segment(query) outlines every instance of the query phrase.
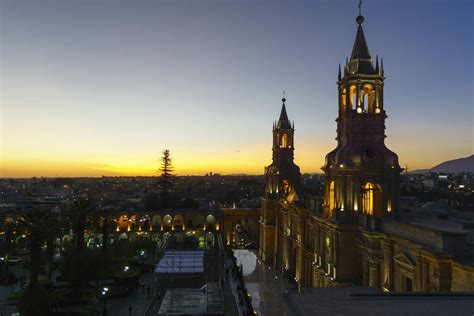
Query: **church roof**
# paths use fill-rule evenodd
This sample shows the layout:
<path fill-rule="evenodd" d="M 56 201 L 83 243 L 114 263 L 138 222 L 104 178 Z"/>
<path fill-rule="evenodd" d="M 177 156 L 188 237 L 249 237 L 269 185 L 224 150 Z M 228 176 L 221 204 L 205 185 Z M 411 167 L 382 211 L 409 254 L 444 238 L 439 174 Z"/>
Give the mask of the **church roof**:
<path fill-rule="evenodd" d="M 377 72 L 374 67 L 372 63 L 372 59 L 369 50 L 365 37 L 362 26 L 364 19 L 362 16 L 358 16 L 356 20 L 359 25 L 357 31 L 356 35 L 349 64 L 349 73 L 352 74 L 358 73 L 365 74 L 376 74 Z"/>
<path fill-rule="evenodd" d="M 290 129 L 292 128 L 291 125 L 290 121 L 289 121 L 286 109 L 285 104 L 286 99 L 284 98 L 283 97 L 282 102 L 283 102 L 281 111 L 279 119 L 276 127 L 279 129 Z"/>

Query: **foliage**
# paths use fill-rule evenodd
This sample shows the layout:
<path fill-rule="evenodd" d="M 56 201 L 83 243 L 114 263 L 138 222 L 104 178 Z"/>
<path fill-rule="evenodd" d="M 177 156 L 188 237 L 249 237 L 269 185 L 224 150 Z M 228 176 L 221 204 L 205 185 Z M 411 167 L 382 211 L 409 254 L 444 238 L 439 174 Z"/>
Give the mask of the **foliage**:
<path fill-rule="evenodd" d="M 17 278 L 13 272 L 7 269 L 7 265 L 5 264 L 3 264 L 0 268 L 0 285 L 11 285 L 16 283 L 17 282 Z"/>
<path fill-rule="evenodd" d="M 48 315 L 49 308 L 51 303 L 50 297 L 43 287 L 39 285 L 34 286 L 30 285 L 20 294 L 18 304 L 18 308 L 21 315 L 29 316 L 33 315 L 37 316 Z"/>
<path fill-rule="evenodd" d="M 75 247 L 77 252 L 81 252 L 83 250 L 85 243 L 84 236 L 84 232 L 91 217 L 90 215 L 94 213 L 94 209 L 92 204 L 89 200 L 85 198 L 80 198 L 82 199 L 75 200 L 71 207 L 67 211 L 66 217 L 71 226 L 74 233 Z"/>
<path fill-rule="evenodd" d="M 99 252 L 85 248 L 80 252 L 70 252 L 65 254 L 60 266 L 60 270 L 62 278 L 70 283 L 75 295 L 81 296 L 83 291 L 89 282 L 107 278 L 108 274 L 108 268 L 110 265 L 110 257 L 106 256 Z"/>
<path fill-rule="evenodd" d="M 43 242 L 48 239 L 54 239 L 54 237 L 50 237 L 54 230 L 53 226 L 57 226 L 56 222 L 56 218 L 50 210 L 43 208 L 34 208 L 29 210 L 23 215 L 23 219 L 21 224 L 26 232 L 27 238 L 30 261 L 30 285 L 35 289 L 38 284 L 38 280 L 41 269 L 41 247 Z M 37 293 L 37 291 L 32 291 L 32 294 Z"/>

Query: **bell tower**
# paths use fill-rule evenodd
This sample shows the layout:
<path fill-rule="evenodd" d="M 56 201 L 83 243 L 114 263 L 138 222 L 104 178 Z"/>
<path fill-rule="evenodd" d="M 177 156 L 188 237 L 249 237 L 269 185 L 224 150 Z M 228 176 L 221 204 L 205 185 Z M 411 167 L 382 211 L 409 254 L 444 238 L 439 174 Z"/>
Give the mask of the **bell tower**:
<path fill-rule="evenodd" d="M 282 98 L 282 106 L 279 120 L 273 124 L 273 131 L 272 162 L 269 166 L 265 167 L 265 174 L 266 180 L 264 196 L 261 201 L 260 233 L 259 248 L 259 256 L 265 262 L 270 263 L 274 260 L 275 252 L 275 244 L 277 219 L 280 202 L 285 203 L 291 203 L 299 201 L 301 192 L 300 169 L 294 162 L 294 125 L 289 121 L 286 109 L 286 97 Z"/>
<path fill-rule="evenodd" d="M 272 164 L 265 168 L 266 180 L 266 185 L 265 194 L 266 196 L 277 200 L 281 198 L 289 199 L 290 202 L 293 201 L 294 195 L 300 186 L 300 169 L 294 162 L 294 124 L 289 121 L 286 109 L 286 97 L 282 98 L 282 106 L 279 120 L 273 124 Z"/>
<path fill-rule="evenodd" d="M 346 59 L 342 73 L 339 65 L 337 86 L 338 90 L 337 148 L 327 154 L 325 164 L 322 169 L 325 173 L 325 216 L 336 221 L 365 223 L 375 229 L 377 219 L 398 213 L 399 204 L 399 178 L 401 170 L 398 161 L 398 156 L 387 148 L 384 142 L 385 138 L 385 121 L 387 117 L 384 105 L 383 91 L 385 78 L 382 59 L 380 64 L 377 56 L 374 64 L 365 37 L 362 25 L 365 17 L 359 15 L 356 20 L 357 24 L 357 32 L 350 59 Z M 363 214 L 362 220 L 358 220 L 359 214 Z"/>

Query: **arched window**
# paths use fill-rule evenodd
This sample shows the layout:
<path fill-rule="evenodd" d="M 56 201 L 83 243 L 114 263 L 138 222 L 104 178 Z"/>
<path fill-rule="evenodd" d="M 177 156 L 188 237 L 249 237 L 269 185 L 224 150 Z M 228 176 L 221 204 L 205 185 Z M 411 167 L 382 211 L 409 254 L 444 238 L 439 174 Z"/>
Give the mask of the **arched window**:
<path fill-rule="evenodd" d="M 381 191 L 378 186 L 369 182 L 363 186 L 362 199 L 363 213 L 370 215 L 379 215 L 381 212 Z"/>
<path fill-rule="evenodd" d="M 363 89 L 362 87 L 361 95 L 362 107 L 366 109 L 369 113 L 374 113 L 375 111 L 375 107 L 374 100 L 375 92 L 372 85 L 370 84 L 364 84 Z"/>
<path fill-rule="evenodd" d="M 335 185 L 334 181 L 331 181 L 329 188 L 329 197 L 328 195 L 329 201 L 329 212 L 332 213 L 332 212 L 335 207 Z"/>
<path fill-rule="evenodd" d="M 283 180 L 282 185 L 282 191 L 284 194 L 288 194 L 290 192 L 291 188 L 287 180 Z"/>
<path fill-rule="evenodd" d="M 350 85 L 350 96 L 351 108 L 354 109 L 357 107 L 357 87 L 356 85 L 352 85 L 351 87 Z"/>
<path fill-rule="evenodd" d="M 282 133 L 281 143 L 281 147 L 283 148 L 287 148 L 288 146 L 288 137 L 286 133 L 284 133 L 283 135 Z"/>
<path fill-rule="evenodd" d="M 343 88 L 341 94 L 341 103 L 342 111 L 345 111 L 347 108 L 347 101 L 346 103 L 347 96 L 347 92 L 346 88 Z"/>

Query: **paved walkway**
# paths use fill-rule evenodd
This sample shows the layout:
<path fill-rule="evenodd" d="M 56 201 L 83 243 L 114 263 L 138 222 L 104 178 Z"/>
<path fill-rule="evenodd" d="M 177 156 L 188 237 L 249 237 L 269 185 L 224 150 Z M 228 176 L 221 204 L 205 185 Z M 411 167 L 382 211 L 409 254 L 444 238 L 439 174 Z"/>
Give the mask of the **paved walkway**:
<path fill-rule="evenodd" d="M 252 297 L 252 305 L 259 315 L 270 316 L 275 315 L 279 315 L 283 316 L 300 314 L 298 310 L 290 304 L 287 304 L 288 300 L 287 292 L 292 292 L 291 285 L 280 277 L 278 273 L 272 267 L 258 262 L 256 252 L 252 250 L 241 250 L 236 252 L 237 259 L 243 266 L 244 278 L 245 284 Z"/>
<path fill-rule="evenodd" d="M 147 272 L 149 273 L 142 274 L 139 279 L 140 283 L 144 284 L 143 288 L 138 287 L 136 290 L 131 293 L 126 297 L 118 298 L 114 298 L 108 299 L 106 303 L 107 309 L 107 315 L 129 315 L 129 307 L 132 306 L 132 311 L 131 315 L 144 315 L 146 309 L 152 296 L 152 292 L 155 287 L 155 279 L 156 275 L 152 272 Z M 146 291 L 148 286 L 150 287 L 150 291 Z M 102 310 L 103 304 L 100 305 L 100 310 Z"/>

